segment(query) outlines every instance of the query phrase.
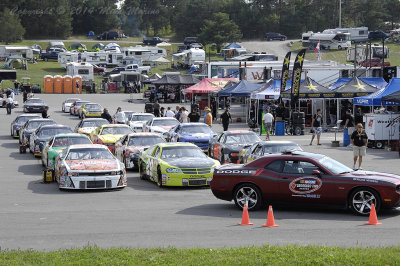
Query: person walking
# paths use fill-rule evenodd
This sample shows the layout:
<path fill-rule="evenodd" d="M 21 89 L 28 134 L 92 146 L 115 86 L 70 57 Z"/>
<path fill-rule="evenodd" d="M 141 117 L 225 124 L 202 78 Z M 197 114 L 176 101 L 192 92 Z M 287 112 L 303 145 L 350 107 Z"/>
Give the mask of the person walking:
<path fill-rule="evenodd" d="M 114 123 L 117 124 L 125 124 L 126 120 L 125 114 L 122 112 L 122 108 L 118 106 L 117 111 L 114 116 Z"/>
<path fill-rule="evenodd" d="M 204 123 L 211 127 L 212 127 L 212 120 L 213 120 L 212 116 L 211 109 L 207 107 L 205 110 Z"/>
<path fill-rule="evenodd" d="M 160 117 L 160 104 L 159 104 L 157 99 L 156 98 L 154 105 L 153 103 L 154 116 L 156 117 Z"/>
<path fill-rule="evenodd" d="M 357 170 L 356 166 L 357 160 L 358 158 L 358 170 L 362 170 L 362 166 L 361 168 L 363 157 L 367 156 L 366 155 L 366 150 L 368 143 L 368 137 L 364 130 L 363 129 L 363 125 L 359 122 L 356 127 L 356 129 L 352 134 L 350 138 L 351 143 L 353 146 L 353 154 L 354 158 L 353 165 L 353 170 Z"/>
<path fill-rule="evenodd" d="M 191 123 L 192 122 L 199 122 L 200 118 L 200 114 L 198 113 L 198 109 L 196 108 L 194 109 L 193 109 L 191 113 L 188 116 L 188 117 Z"/>
<path fill-rule="evenodd" d="M 42 118 L 49 118 L 50 116 L 48 114 L 49 107 L 47 105 L 42 113 Z"/>
<path fill-rule="evenodd" d="M 109 113 L 108 109 L 106 108 L 104 108 L 102 115 L 101 113 L 101 118 L 106 119 L 111 125 L 112 121 L 112 118 L 110 114 Z"/>
<path fill-rule="evenodd" d="M 310 144 L 311 146 L 316 135 L 317 137 L 317 145 L 321 145 L 320 142 L 320 137 L 322 133 L 322 122 L 323 122 L 322 118 L 321 109 L 317 109 L 317 113 L 314 115 L 312 119 L 313 133 Z"/>
<path fill-rule="evenodd" d="M 272 125 L 274 121 L 274 118 L 272 114 L 267 110 L 267 113 L 263 116 L 262 120 L 264 128 L 266 131 L 267 136 L 267 140 L 271 139 L 270 138 L 270 132 L 272 129 Z"/>
<path fill-rule="evenodd" d="M 181 108 L 182 112 L 180 113 L 180 117 L 179 121 L 182 123 L 188 123 L 188 113 L 185 107 L 183 107 Z"/>
<path fill-rule="evenodd" d="M 175 115 L 173 111 L 172 112 L 171 107 L 167 107 L 167 110 L 165 112 L 165 117 L 174 117 Z"/>
<path fill-rule="evenodd" d="M 344 121 L 345 121 L 344 125 L 344 129 L 347 129 L 348 131 L 348 135 L 351 136 L 354 130 L 354 118 L 352 114 L 350 109 L 347 109 Z"/>
<path fill-rule="evenodd" d="M 12 110 L 13 104 L 13 100 L 11 96 L 10 94 L 6 100 L 6 105 L 7 115 L 10 115 Z"/>
<path fill-rule="evenodd" d="M 230 115 L 229 108 L 226 108 L 223 114 L 221 114 L 220 119 L 222 123 L 223 127 L 223 131 L 227 131 L 229 126 L 229 123 L 232 122 L 231 113 Z"/>

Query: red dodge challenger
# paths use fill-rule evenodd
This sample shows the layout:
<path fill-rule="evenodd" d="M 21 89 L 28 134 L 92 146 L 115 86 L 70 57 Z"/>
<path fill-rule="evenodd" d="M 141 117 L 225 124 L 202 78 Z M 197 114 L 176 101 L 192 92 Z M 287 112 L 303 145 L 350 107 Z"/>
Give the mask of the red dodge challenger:
<path fill-rule="evenodd" d="M 376 210 L 383 208 L 392 208 L 400 206 L 400 176 L 391 174 L 366 171 L 355 171 L 344 165 L 324 155 L 296 151 L 265 156 L 245 165 L 239 165 L 227 164 L 215 169 L 210 186 L 213 193 L 217 198 L 229 201 L 233 200 L 238 208 L 242 209 L 246 202 L 249 210 L 256 210 L 265 204 L 273 202 L 306 205 L 316 205 L 333 206 L 341 208 L 349 208 L 357 215 L 369 215 L 371 208 L 371 204 L 375 204 Z"/>

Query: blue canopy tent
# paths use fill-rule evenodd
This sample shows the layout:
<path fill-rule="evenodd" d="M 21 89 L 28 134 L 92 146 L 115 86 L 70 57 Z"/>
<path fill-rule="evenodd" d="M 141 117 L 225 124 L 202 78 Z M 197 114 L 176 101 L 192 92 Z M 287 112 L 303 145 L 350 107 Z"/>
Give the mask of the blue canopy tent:
<path fill-rule="evenodd" d="M 234 42 L 232 43 L 231 43 L 224 48 L 225 49 L 231 49 L 238 48 L 242 48 L 242 46 Z"/>
<path fill-rule="evenodd" d="M 234 84 L 233 86 L 220 91 L 218 94 L 219 97 L 223 96 L 234 97 L 249 97 L 253 91 L 260 89 L 264 84 L 265 83 L 252 83 L 245 80 L 243 80 L 238 83 Z"/>
<path fill-rule="evenodd" d="M 92 31 L 88 31 L 87 36 L 87 37 L 91 38 L 89 37 L 96 37 L 95 33 Z"/>
<path fill-rule="evenodd" d="M 381 77 L 371 77 L 367 78 L 358 78 L 362 81 L 368 84 L 376 87 L 379 89 L 384 89 L 387 84 L 387 82 Z M 329 87 L 329 89 L 334 90 L 335 90 L 349 82 L 352 78 L 339 78 L 333 85 Z"/>
<path fill-rule="evenodd" d="M 393 102 L 389 101 L 386 101 L 382 98 L 400 91 L 400 78 L 393 78 L 390 82 L 386 87 L 376 92 L 366 96 L 359 97 L 355 97 L 354 100 L 354 104 L 356 105 L 367 106 L 371 106 L 392 105 L 400 105 L 400 103 Z"/>

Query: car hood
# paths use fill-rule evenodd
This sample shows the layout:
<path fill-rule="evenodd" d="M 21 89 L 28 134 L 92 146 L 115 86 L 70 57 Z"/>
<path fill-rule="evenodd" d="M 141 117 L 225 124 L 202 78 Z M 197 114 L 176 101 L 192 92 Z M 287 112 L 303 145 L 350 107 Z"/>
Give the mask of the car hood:
<path fill-rule="evenodd" d="M 142 127 L 144 125 L 145 121 L 130 121 L 129 123 L 131 127 Z"/>
<path fill-rule="evenodd" d="M 385 182 L 396 184 L 400 183 L 400 176 L 398 175 L 391 174 L 387 173 L 376 172 L 370 171 L 356 171 L 348 174 L 348 175 L 354 179 L 363 179 L 368 182 L 380 181 Z"/>
<path fill-rule="evenodd" d="M 98 136 L 104 144 L 105 143 L 115 143 L 125 135 L 126 134 L 110 134 L 106 135 L 100 135 Z"/>
<path fill-rule="evenodd" d="M 94 171 L 115 170 L 119 170 L 119 165 L 116 159 L 91 159 L 89 160 L 67 160 L 65 161 L 66 165 L 69 169 L 69 170 L 90 171 Z"/>
<path fill-rule="evenodd" d="M 45 106 L 45 104 L 39 103 L 29 103 L 31 104 L 27 104 L 23 105 L 26 107 L 39 106 Z"/>
<path fill-rule="evenodd" d="M 248 148 L 253 144 L 249 143 L 239 143 L 237 144 L 228 144 L 226 145 L 226 149 L 231 150 L 229 151 L 234 151 L 239 152 L 243 149 L 247 149 Z"/>
<path fill-rule="evenodd" d="M 193 134 L 179 134 L 179 138 L 181 139 L 190 140 L 196 141 L 207 140 L 211 139 L 214 135 L 215 134 L 209 133 L 195 133 Z"/>
<path fill-rule="evenodd" d="M 86 134 L 89 135 L 92 131 L 96 129 L 96 127 L 82 127 L 84 128 L 79 128 L 78 131 L 78 133 Z"/>
<path fill-rule="evenodd" d="M 180 168 L 201 168 L 212 167 L 215 163 L 216 162 L 209 158 L 168 158 L 170 159 L 165 159 L 163 160 L 169 164 L 169 165 Z"/>
<path fill-rule="evenodd" d="M 174 126 L 152 126 L 151 129 L 151 131 L 159 132 L 163 133 L 168 131 Z"/>

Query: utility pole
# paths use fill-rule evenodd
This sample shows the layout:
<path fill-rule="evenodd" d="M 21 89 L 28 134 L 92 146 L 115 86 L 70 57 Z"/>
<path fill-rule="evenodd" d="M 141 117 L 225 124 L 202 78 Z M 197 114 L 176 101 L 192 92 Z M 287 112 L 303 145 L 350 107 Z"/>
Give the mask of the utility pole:
<path fill-rule="evenodd" d="M 341 6 L 342 0 L 339 0 L 339 28 L 343 27 L 342 26 L 341 19 Z"/>

